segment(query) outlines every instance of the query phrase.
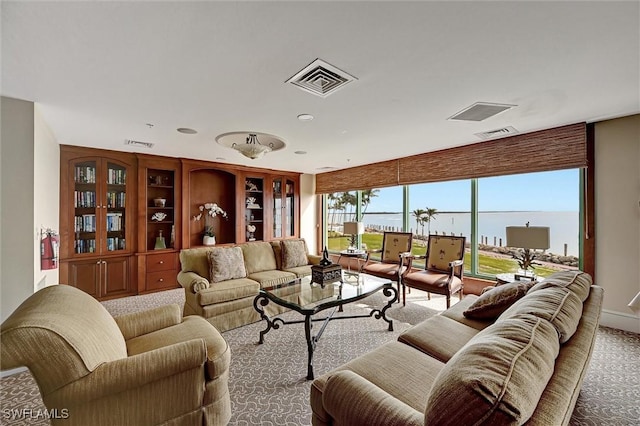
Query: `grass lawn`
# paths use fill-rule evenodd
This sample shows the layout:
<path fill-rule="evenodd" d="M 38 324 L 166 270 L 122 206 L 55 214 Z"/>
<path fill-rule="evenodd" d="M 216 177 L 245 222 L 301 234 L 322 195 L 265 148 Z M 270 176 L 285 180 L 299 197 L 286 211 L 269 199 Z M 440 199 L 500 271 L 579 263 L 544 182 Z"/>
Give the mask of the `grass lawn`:
<path fill-rule="evenodd" d="M 478 254 L 479 260 L 479 273 L 493 276 L 500 273 L 507 273 L 516 271 L 519 267 L 514 259 L 498 257 L 494 255 L 481 252 Z M 349 236 L 340 236 L 338 237 L 330 237 L 328 240 L 328 249 L 332 252 L 336 252 L 347 249 L 349 245 Z M 362 242 L 369 250 L 382 249 L 382 234 L 362 234 Z M 543 266 L 536 266 L 535 271 L 538 276 L 547 276 L 559 269 L 556 269 Z M 422 255 L 426 254 L 426 247 L 419 245 L 414 242 L 412 249 L 412 253 L 416 255 Z M 470 271 L 470 256 L 465 254 L 465 271 Z M 419 267 L 424 267 L 424 262 L 414 262 L 414 266 Z M 381 255 L 375 254 L 370 257 L 379 261 Z"/>

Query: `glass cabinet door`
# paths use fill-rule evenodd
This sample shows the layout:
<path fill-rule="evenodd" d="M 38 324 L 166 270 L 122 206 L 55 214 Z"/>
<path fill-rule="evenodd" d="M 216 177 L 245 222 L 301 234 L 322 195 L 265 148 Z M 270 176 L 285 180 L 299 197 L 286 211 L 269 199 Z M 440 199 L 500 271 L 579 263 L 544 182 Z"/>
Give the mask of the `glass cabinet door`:
<path fill-rule="evenodd" d="M 83 161 L 75 164 L 74 169 L 74 253 L 79 254 L 96 252 L 96 239 L 97 223 L 98 217 L 96 213 L 99 202 L 96 198 L 97 194 L 96 172 L 97 168 L 97 161 Z"/>
<path fill-rule="evenodd" d="M 282 178 L 273 178 L 273 238 L 282 238 L 283 234 L 283 215 Z"/>
<path fill-rule="evenodd" d="M 286 179 L 285 196 L 285 203 L 283 211 L 284 219 L 284 231 L 286 237 L 291 237 L 295 235 L 295 189 L 293 180 Z"/>
<path fill-rule="evenodd" d="M 256 177 L 247 177 L 245 180 L 245 221 L 246 225 L 245 236 L 245 241 L 255 241 L 264 239 L 264 178 Z"/>
<path fill-rule="evenodd" d="M 105 212 L 105 221 L 104 226 L 106 238 L 105 240 L 107 253 L 126 249 L 125 231 L 126 215 L 126 207 L 125 203 L 126 199 L 126 186 L 127 172 L 126 167 L 107 161 L 106 174 L 106 197 L 103 209 Z"/>

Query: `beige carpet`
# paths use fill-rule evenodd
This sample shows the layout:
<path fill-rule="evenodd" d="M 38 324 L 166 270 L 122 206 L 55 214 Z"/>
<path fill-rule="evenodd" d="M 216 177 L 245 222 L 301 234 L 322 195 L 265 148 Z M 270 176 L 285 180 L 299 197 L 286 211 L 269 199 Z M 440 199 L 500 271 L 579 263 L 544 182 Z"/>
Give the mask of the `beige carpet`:
<path fill-rule="evenodd" d="M 258 333 L 265 327 L 261 322 L 222 333 L 231 346 L 232 354 L 230 388 L 233 414 L 230 425 L 310 425 L 309 390 L 311 382 L 305 380 L 307 351 L 302 325 L 286 325 L 267 334 L 265 344 L 257 345 Z M 638 425 L 640 417 L 640 335 L 607 328 L 600 328 L 590 368 L 586 377 L 570 425 Z M 429 303 L 423 294 L 413 291 L 406 307 L 396 304 L 387 314 L 394 319 L 394 331 L 388 333 L 385 322 L 372 318 L 332 321 L 326 329 L 318 345 L 314 358 L 315 371 L 317 376 L 398 336 L 406 328 L 444 309 L 444 299 L 435 295 Z M 48 425 L 47 420 L 35 419 L 8 422 L 6 410 L 23 408 L 44 409 L 37 387 L 30 374 L 26 371 L 0 380 L 0 425 Z M 134 312 L 169 303 L 183 303 L 183 290 L 171 291 L 104 302 L 105 307 L 114 315 Z M 369 306 L 378 306 L 382 295 L 374 295 L 347 309 L 346 314 L 365 313 Z M 296 313 L 290 312 L 284 315 L 289 318 L 298 318 Z"/>

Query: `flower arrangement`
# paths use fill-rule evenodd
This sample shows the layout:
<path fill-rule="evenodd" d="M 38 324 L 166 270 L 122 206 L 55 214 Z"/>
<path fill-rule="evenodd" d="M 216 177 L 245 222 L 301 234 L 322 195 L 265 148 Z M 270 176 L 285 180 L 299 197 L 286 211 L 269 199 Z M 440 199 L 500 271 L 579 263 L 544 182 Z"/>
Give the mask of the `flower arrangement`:
<path fill-rule="evenodd" d="M 206 203 L 199 206 L 200 213 L 192 218 L 195 220 L 200 220 L 205 213 L 205 224 L 204 235 L 207 236 L 214 237 L 215 235 L 211 221 L 213 217 L 214 218 L 219 215 L 228 220 L 228 213 L 215 203 Z"/>

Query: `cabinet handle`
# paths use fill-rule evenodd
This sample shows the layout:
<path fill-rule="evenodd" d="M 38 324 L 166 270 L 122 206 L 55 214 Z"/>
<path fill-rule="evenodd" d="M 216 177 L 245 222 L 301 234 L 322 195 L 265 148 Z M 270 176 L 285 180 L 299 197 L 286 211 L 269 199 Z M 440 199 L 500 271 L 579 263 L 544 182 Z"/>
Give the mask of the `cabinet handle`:
<path fill-rule="evenodd" d="M 159 281 L 157 282 L 163 282 L 164 281 L 163 278 L 161 278 L 157 280 Z"/>
<path fill-rule="evenodd" d="M 165 262 L 162 260 L 161 260 L 157 263 L 162 264 Z"/>

